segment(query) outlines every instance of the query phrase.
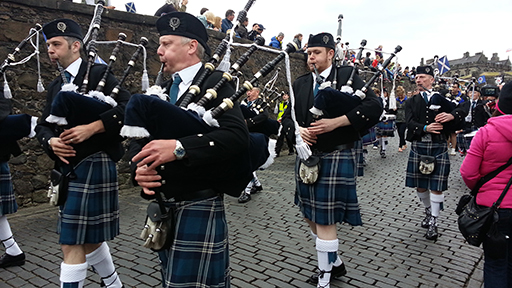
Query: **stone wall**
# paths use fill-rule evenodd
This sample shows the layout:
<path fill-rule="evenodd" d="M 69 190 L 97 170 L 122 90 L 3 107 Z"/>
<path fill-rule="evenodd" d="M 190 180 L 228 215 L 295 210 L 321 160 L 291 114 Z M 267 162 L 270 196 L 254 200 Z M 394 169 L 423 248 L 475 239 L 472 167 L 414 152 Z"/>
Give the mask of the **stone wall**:
<path fill-rule="evenodd" d="M 83 31 L 87 31 L 95 7 L 67 1 L 43 0 L 1 0 L 0 7 L 0 58 L 2 62 L 27 35 L 30 29 L 37 23 L 42 24 L 58 18 L 70 18 L 81 24 Z M 18 203 L 22 206 L 30 205 L 47 201 L 46 195 L 48 184 L 48 175 L 53 163 L 41 149 L 36 139 L 24 139 L 19 142 L 24 153 L 10 161 Z M 158 17 L 147 16 L 112 10 L 104 10 L 98 41 L 106 40 L 115 41 L 120 31 L 128 35 L 127 42 L 138 43 L 141 37 L 149 38 L 147 64 L 150 81 L 152 85 L 160 66 L 156 51 L 158 44 L 158 36 L 154 24 Z M 37 79 L 37 62 L 35 58 L 24 64 L 10 68 L 6 73 L 13 96 L 14 113 L 27 113 L 39 117 L 45 104 L 46 92 L 38 93 L 36 89 Z M 250 80 L 257 71 L 278 54 L 258 50 L 241 70 L 243 74 L 241 81 Z M 41 68 L 43 84 L 47 85 L 57 76 L 56 69 L 50 62 L 46 53 L 46 47 L 41 39 L 40 45 L 41 53 Z M 142 61 L 138 61 L 131 76 L 127 78 L 124 87 L 135 93 L 140 93 Z M 114 68 L 114 74 L 120 78 L 135 48 L 127 46 L 120 54 Z M 305 58 L 303 54 L 296 54 L 291 57 L 292 79 L 306 72 Z M 282 68 L 276 85 L 278 91 L 287 90 L 284 61 L 277 66 Z M 226 35 L 209 29 L 209 46 L 215 48 Z M 121 188 L 129 184 L 126 167 L 121 161 L 120 166 L 120 182 Z M 100 45 L 99 54 L 105 61 L 109 58 L 113 45 Z M 17 62 L 34 51 L 28 44 L 16 58 Z M 247 48 L 240 47 L 235 49 L 231 55 L 232 64 Z M 260 87 L 270 79 L 271 73 L 261 80 Z M 234 41 L 240 42 L 240 38 Z"/>

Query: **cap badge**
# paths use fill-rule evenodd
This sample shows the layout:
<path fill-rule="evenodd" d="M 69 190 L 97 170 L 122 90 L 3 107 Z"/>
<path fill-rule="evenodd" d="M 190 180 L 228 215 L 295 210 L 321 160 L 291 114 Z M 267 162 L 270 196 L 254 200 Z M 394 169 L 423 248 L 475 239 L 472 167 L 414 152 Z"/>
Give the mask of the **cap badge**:
<path fill-rule="evenodd" d="M 329 37 L 326 35 L 322 37 L 324 38 L 322 39 L 325 44 L 327 44 L 329 41 Z"/>
<path fill-rule="evenodd" d="M 180 25 L 180 19 L 176 17 L 174 17 L 170 19 L 169 24 L 169 25 L 173 30 L 174 32 Z"/>
<path fill-rule="evenodd" d="M 57 29 L 61 31 L 63 33 L 64 33 L 67 27 L 65 23 L 63 22 L 58 22 L 57 25 Z"/>
<path fill-rule="evenodd" d="M 428 67 L 426 67 L 425 70 L 428 74 L 429 73 L 431 72 L 431 69 Z"/>

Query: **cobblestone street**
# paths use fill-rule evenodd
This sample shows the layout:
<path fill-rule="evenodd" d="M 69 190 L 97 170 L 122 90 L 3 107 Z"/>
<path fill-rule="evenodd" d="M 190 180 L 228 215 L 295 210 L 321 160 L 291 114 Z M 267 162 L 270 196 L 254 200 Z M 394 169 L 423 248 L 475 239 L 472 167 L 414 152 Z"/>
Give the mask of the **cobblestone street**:
<path fill-rule="evenodd" d="M 481 249 L 465 244 L 456 224 L 455 207 L 459 197 L 469 191 L 464 184 L 458 171 L 463 158 L 459 156 L 449 156 L 452 162 L 449 185 L 439 223 L 440 238 L 435 242 L 427 240 L 423 237 L 426 230 L 418 224 L 423 218 L 423 209 L 413 189 L 405 187 L 405 171 L 409 149 L 401 154 L 397 150 L 397 137 L 390 139 L 387 158 L 381 159 L 378 151 L 370 149 L 364 177 L 358 177 L 358 193 L 364 226 L 353 227 L 346 224 L 338 225 L 341 256 L 347 267 L 347 275 L 331 282 L 331 287 L 482 287 L 483 254 Z M 295 156 L 280 156 L 268 170 L 257 172 L 264 189 L 253 196 L 251 201 L 245 204 L 239 204 L 236 198 L 226 196 L 226 206 L 230 237 L 231 274 L 233 287 L 315 287 L 304 282 L 314 271 L 316 264 L 316 251 L 308 229 L 293 201 L 294 186 L 293 171 Z M 0 270 L 0 287 L 58 287 L 61 256 L 56 234 L 57 208 L 46 204 L 35 207 L 24 208 L 8 217 L 15 237 L 27 256 L 26 265 L 19 267 L 13 267 Z M 143 224 L 147 201 L 139 197 L 139 188 L 121 190 L 120 200 L 121 210 L 121 235 L 109 243 L 116 267 L 125 287 L 160 287 L 160 274 L 156 254 L 141 246 L 143 242 L 138 238 Z M 99 277 L 90 270 L 84 287 L 99 287 Z"/>

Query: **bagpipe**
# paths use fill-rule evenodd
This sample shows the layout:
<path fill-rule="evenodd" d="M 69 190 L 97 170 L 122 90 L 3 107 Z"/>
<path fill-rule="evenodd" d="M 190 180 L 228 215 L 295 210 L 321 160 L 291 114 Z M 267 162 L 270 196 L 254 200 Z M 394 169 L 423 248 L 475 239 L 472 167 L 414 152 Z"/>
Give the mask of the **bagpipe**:
<path fill-rule="evenodd" d="M 221 104 L 207 111 L 202 117 L 195 110 L 182 108 L 165 101 L 154 95 L 146 95 L 136 94 L 132 96 L 126 108 L 124 126 L 121 132 L 122 136 L 136 138 L 152 137 L 154 139 L 176 139 L 191 135 L 208 133 L 216 129 L 222 129 L 217 120 L 227 111 L 235 106 L 235 102 L 248 90 L 253 88 L 253 83 L 265 76 L 284 58 L 286 53 L 290 53 L 297 49 L 297 45 L 289 44 L 287 50 L 283 51 L 272 61 L 268 63 L 256 73 L 251 81 L 246 81 L 231 97 L 222 99 Z M 268 137 L 259 133 L 250 133 L 250 145 L 239 159 L 248 159 L 248 161 L 241 161 L 239 173 L 248 176 L 252 175 L 253 171 L 271 164 L 271 154 L 273 150 L 269 145 Z M 166 171 L 172 170 L 164 168 L 172 163 L 167 163 L 158 168 L 159 173 L 163 179 L 170 179 Z M 203 96 L 195 105 L 202 103 L 203 107 L 213 107 L 208 96 Z M 162 191 L 166 191 L 167 187 L 163 184 Z M 224 77 L 219 81 L 226 82 Z M 218 93 L 210 91 L 212 95 Z M 217 98 L 216 103 L 221 100 Z M 170 126 L 169 123 L 176 123 Z M 239 66 L 235 62 L 234 66 Z M 199 93 L 195 99 L 199 98 Z"/>
<path fill-rule="evenodd" d="M 10 67 L 28 62 L 33 56 L 37 56 L 39 59 L 39 51 L 38 47 L 39 43 L 39 33 L 42 29 L 41 24 L 36 24 L 35 27 L 30 29 L 28 36 L 19 43 L 12 53 L 10 53 L 0 66 L 0 73 L 2 73 L 4 77 L 4 90 L 0 92 L 0 141 L 4 143 L 18 140 L 24 137 L 31 137 L 35 136 L 34 128 L 37 124 L 37 118 L 27 114 L 21 114 L 11 115 L 12 107 L 11 101 L 12 95 L 6 77 L 6 70 Z M 16 57 L 26 45 L 26 44 L 30 42 L 35 51 L 31 54 L 20 61 L 16 62 Z M 38 62 L 38 81 L 37 88 L 38 92 L 45 91 L 41 81 L 39 60 Z M 34 36 L 37 38 L 35 44 L 31 41 Z"/>
<path fill-rule="evenodd" d="M 366 93 L 376 79 L 377 80 L 391 61 L 402 48 L 401 46 L 397 46 L 391 56 L 387 59 L 379 69 L 363 87 L 351 93 L 354 89 L 347 85 L 352 84 L 357 65 L 354 66 L 346 85 L 340 90 L 330 87 L 330 82 L 322 83 L 315 98 L 314 106 L 310 110 L 316 120 L 321 117 L 334 118 L 344 115 L 359 105 L 366 96 Z M 360 62 L 363 49 L 366 44 L 366 40 L 363 40 L 358 55 L 358 60 L 355 62 Z M 319 74 L 315 66 L 316 82 L 322 82 Z"/>
<path fill-rule="evenodd" d="M 78 87 L 72 83 L 68 83 L 64 70 L 57 60 L 56 64 L 62 79 L 63 85 L 60 92 L 55 96 L 51 105 L 50 115 L 45 120 L 50 123 L 54 123 L 60 126 L 67 127 L 73 127 L 91 123 L 100 119 L 101 114 L 117 106 L 116 100 L 122 85 L 130 73 L 141 53 L 145 51 L 145 47 L 148 43 L 148 39 L 142 36 L 138 44 L 134 44 L 125 42 L 127 36 L 123 33 L 119 33 L 117 41 L 113 42 L 105 41 L 106 42 L 97 41 L 101 20 L 101 14 L 103 10 L 102 4 L 98 2 L 92 22 L 90 30 L 91 38 L 87 46 L 88 47 L 86 72 L 80 89 L 80 93 L 77 92 Z M 113 65 L 116 61 L 117 57 L 122 45 L 137 46 L 136 50 L 131 57 L 121 79 L 114 88 L 112 88 L 108 96 L 104 95 L 104 90 Z M 90 83 L 91 70 L 97 58 L 97 44 L 104 44 L 116 43 L 111 53 L 108 63 L 95 89 L 88 91 L 92 83 Z M 146 73 L 144 68 L 143 80 Z"/>

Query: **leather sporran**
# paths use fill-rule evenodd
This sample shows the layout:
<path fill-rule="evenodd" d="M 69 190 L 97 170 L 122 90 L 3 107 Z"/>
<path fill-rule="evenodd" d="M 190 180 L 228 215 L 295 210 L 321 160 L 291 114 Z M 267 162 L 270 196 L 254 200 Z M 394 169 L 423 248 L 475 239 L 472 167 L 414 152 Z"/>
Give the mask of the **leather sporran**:
<path fill-rule="evenodd" d="M 50 177 L 50 186 L 48 192 L 48 198 L 50 198 L 50 204 L 56 206 L 60 206 L 64 204 L 67 198 L 69 182 L 69 174 L 67 175 L 62 174 L 58 169 L 52 169 Z"/>
<path fill-rule="evenodd" d="M 496 208 L 495 206 L 489 207 L 478 205 L 476 202 L 476 196 L 470 200 L 468 204 L 464 206 L 462 213 L 458 216 L 458 225 L 459 229 L 463 236 L 469 244 L 475 246 L 479 247 L 481 243 L 485 240 L 487 234 L 493 222 L 495 213 L 497 214 Z"/>
<path fill-rule="evenodd" d="M 308 159 L 304 160 L 300 159 L 299 170 L 299 176 L 303 183 L 306 184 L 314 184 L 317 180 L 319 175 L 320 167 L 320 157 L 314 156 L 310 156 Z"/>
<path fill-rule="evenodd" d="M 435 169 L 436 159 L 434 156 L 420 155 L 419 162 L 419 171 L 423 174 L 428 175 L 432 173 Z"/>
<path fill-rule="evenodd" d="M 170 248 L 174 240 L 175 225 L 174 208 L 165 207 L 163 212 L 158 202 L 154 201 L 148 204 L 146 221 L 143 229 L 141 233 L 140 238 L 145 241 L 143 245 L 144 247 L 149 248 L 154 251 L 159 251 Z"/>

